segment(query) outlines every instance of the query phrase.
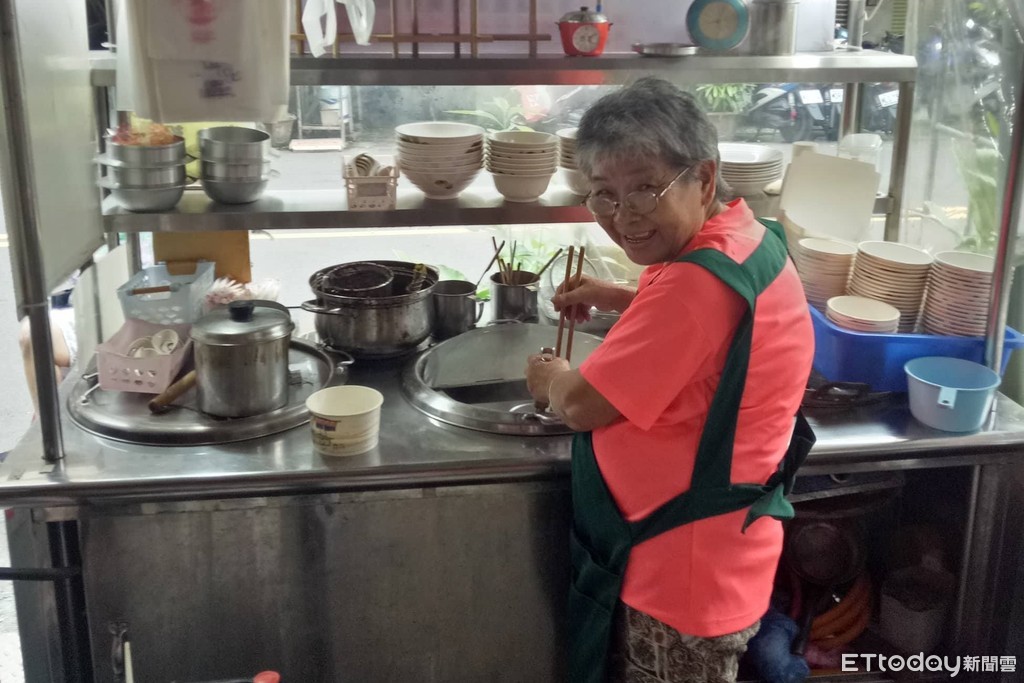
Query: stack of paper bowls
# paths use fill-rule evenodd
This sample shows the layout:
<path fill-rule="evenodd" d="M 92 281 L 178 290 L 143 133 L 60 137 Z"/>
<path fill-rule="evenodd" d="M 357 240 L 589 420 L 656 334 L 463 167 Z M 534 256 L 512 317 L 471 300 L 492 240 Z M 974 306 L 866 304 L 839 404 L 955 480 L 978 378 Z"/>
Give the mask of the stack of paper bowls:
<path fill-rule="evenodd" d="M 537 200 L 546 190 L 558 166 L 559 145 L 558 137 L 550 133 L 521 131 L 504 131 L 492 133 L 488 137 L 487 169 L 493 176 L 495 187 L 509 202 L 531 202 Z"/>
<path fill-rule="evenodd" d="M 762 192 L 764 187 L 782 177 L 784 156 L 781 150 L 761 145 L 738 143 L 719 143 L 719 149 L 721 160 L 721 174 L 723 179 L 730 187 L 735 195 L 740 196 L 754 195 Z"/>
<path fill-rule="evenodd" d="M 834 297 L 843 295 L 846 290 L 856 250 L 852 245 L 833 240 L 814 238 L 804 238 L 799 241 L 793 255 L 794 261 L 801 279 L 808 302 L 819 310 L 825 310 L 826 303 Z"/>
<path fill-rule="evenodd" d="M 590 192 L 589 181 L 578 168 L 576 157 L 576 128 L 568 128 L 557 131 L 560 149 L 559 162 L 567 184 L 572 192 L 582 197 Z"/>
<path fill-rule="evenodd" d="M 948 251 L 937 254 L 930 273 L 921 326 L 928 333 L 952 336 L 981 336 L 985 333 L 989 297 L 995 260 L 988 256 L 965 252 Z"/>
<path fill-rule="evenodd" d="M 863 297 L 846 295 L 834 297 L 828 300 L 826 308 L 826 317 L 838 326 L 855 331 L 869 333 L 897 333 L 901 315 L 899 310 L 886 303 Z"/>
<path fill-rule="evenodd" d="M 898 331 L 904 333 L 914 331 L 927 284 L 933 258 L 921 249 L 903 244 L 880 241 L 867 241 L 859 244 L 852 275 L 848 289 L 849 294 L 870 298 L 890 304 L 900 311 L 900 321 Z"/>
<path fill-rule="evenodd" d="M 485 131 L 478 126 L 453 122 L 421 122 L 398 125 L 396 131 L 400 171 L 430 199 L 449 199 L 457 197 L 477 176 L 483 165 L 483 142 Z"/>

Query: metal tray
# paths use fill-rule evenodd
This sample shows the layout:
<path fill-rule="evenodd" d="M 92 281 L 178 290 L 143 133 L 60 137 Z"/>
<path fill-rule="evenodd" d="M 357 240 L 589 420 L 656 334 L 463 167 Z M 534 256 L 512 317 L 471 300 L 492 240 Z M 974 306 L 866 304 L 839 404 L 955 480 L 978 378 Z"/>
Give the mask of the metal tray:
<path fill-rule="evenodd" d="M 632 45 L 632 50 L 644 56 L 669 57 L 678 57 L 698 54 L 698 47 L 694 45 L 690 45 L 679 43 L 636 43 Z"/>
<path fill-rule="evenodd" d="M 149 411 L 147 404 L 153 395 L 127 392 L 108 392 L 96 386 L 95 376 L 86 375 L 78 380 L 68 397 L 67 404 L 72 420 L 84 430 L 114 440 L 140 444 L 177 446 L 221 444 L 262 437 L 291 429 L 309 421 L 309 415 L 304 402 L 314 391 L 332 384 L 343 384 L 348 376 L 342 365 L 310 342 L 292 338 L 289 354 L 289 368 L 292 374 L 289 402 L 284 408 L 261 415 L 243 418 L 216 418 L 200 412 L 195 405 L 195 389 L 191 390 L 175 402 L 167 413 L 155 415 Z"/>

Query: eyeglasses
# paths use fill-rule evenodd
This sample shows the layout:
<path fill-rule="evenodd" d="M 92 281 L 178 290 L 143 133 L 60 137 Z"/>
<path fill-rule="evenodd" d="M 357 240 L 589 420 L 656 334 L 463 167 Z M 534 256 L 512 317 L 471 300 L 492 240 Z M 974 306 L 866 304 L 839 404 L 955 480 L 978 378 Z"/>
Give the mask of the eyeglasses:
<path fill-rule="evenodd" d="M 613 216 L 623 204 L 632 213 L 636 215 L 644 215 L 652 213 L 657 207 L 659 201 L 675 183 L 694 167 L 690 166 L 684 169 L 679 173 L 659 191 L 647 190 L 639 190 L 629 193 L 622 202 L 615 201 L 603 196 L 588 195 L 583 202 L 596 217 L 607 218 Z"/>

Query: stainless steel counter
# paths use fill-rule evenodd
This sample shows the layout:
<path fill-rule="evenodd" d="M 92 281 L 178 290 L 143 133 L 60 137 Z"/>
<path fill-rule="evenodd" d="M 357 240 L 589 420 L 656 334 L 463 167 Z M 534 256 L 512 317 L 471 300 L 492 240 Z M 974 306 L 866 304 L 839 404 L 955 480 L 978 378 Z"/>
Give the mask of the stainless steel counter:
<path fill-rule="evenodd" d="M 416 412 L 401 395 L 399 384 L 400 361 L 390 361 L 354 368 L 350 382 L 375 386 L 385 394 L 380 444 L 373 452 L 350 458 L 327 459 L 313 452 L 306 425 L 271 437 L 218 446 L 158 447 L 120 443 L 86 433 L 64 417 L 65 461 L 52 466 L 43 461 L 39 430 L 33 428 L 0 466 L 0 505 L 57 505 L 139 500 L 168 500 L 417 487 L 438 484 L 494 483 L 552 478 L 564 474 L 568 468 L 570 437 L 517 437 L 499 436 L 440 424 Z M 904 398 L 869 407 L 808 413 L 819 439 L 801 472 L 808 474 L 989 464 L 1013 459 L 1024 444 L 1024 408 L 1000 395 L 995 412 L 984 430 L 968 435 L 947 434 L 922 426 L 911 417 Z"/>

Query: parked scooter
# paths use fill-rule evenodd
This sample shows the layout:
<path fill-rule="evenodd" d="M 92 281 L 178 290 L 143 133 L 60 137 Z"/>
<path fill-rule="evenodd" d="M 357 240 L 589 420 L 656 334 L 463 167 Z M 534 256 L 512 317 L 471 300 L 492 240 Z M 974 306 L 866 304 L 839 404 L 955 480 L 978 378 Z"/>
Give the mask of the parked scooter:
<path fill-rule="evenodd" d="M 752 98 L 752 104 L 745 116 L 746 125 L 755 128 L 755 140 L 763 131 L 778 131 L 786 143 L 823 137 L 828 140 L 837 140 L 841 103 L 832 103 L 837 90 L 841 98 L 842 89 L 826 85 L 784 83 L 763 85 L 756 90 Z"/>

